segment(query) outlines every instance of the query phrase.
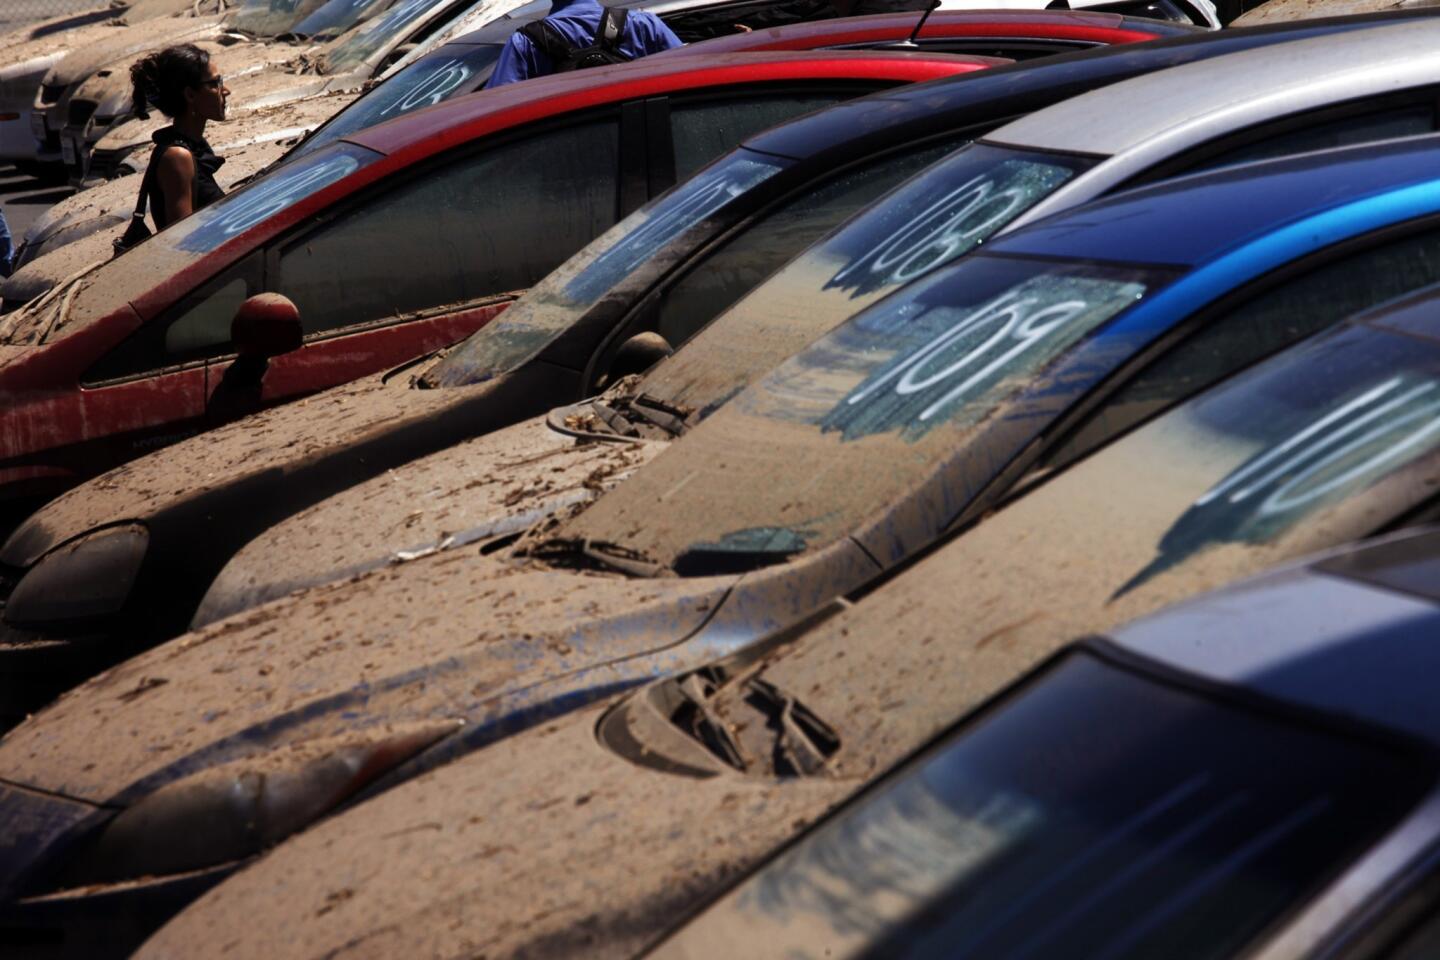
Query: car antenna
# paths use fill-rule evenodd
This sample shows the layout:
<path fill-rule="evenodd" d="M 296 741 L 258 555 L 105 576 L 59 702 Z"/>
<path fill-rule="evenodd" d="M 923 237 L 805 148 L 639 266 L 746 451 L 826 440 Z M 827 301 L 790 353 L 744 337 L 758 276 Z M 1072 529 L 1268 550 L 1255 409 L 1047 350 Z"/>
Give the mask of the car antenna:
<path fill-rule="evenodd" d="M 902 47 L 912 48 L 917 47 L 916 38 L 931 14 L 941 6 L 942 0 L 932 0 L 920 18 L 909 36 L 902 42 L 895 46 Z"/>

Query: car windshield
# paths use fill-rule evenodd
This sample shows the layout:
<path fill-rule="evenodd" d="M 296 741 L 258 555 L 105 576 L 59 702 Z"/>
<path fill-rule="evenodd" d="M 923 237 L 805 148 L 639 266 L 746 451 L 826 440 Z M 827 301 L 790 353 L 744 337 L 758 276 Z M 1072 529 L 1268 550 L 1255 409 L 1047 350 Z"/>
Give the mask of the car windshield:
<path fill-rule="evenodd" d="M 230 194 L 158 234 L 149 242 L 191 253 L 204 253 L 212 251 L 251 227 L 309 197 L 381 157 L 379 153 L 351 144 L 341 144 L 326 151 L 284 166 Z"/>
<path fill-rule="evenodd" d="M 923 170 L 768 277 L 696 338 L 705 340 L 704 348 L 680 351 L 657 366 L 647 378 L 645 393 L 672 406 L 703 408 L 738 391 L 777 362 L 909 282 L 964 255 L 1067 180 L 1087 168 L 1093 161 L 972 144 L 961 148 Z"/>
<path fill-rule="evenodd" d="M 1376 842 L 1419 802 L 1436 779 L 1433 759 L 1384 737 L 1321 727 L 1278 712 L 1198 694 L 1173 682 L 1159 682 L 1080 650 L 1061 658 L 993 708 L 841 810 L 670 939 L 653 956 L 657 958 L 768 955 L 931 958 L 1169 958 L 1187 960 L 1232 957 Z"/>
<path fill-rule="evenodd" d="M 241 7 L 230 14 L 226 22 L 227 29 L 245 33 L 254 37 L 274 37 L 289 31 L 302 19 L 317 11 L 322 5 L 333 0 L 247 0 Z"/>
<path fill-rule="evenodd" d="M 382 49 L 436 7 L 452 4 L 456 0 L 397 0 L 386 12 L 347 37 L 326 53 L 324 70 L 325 74 L 342 74 L 361 66 L 364 61 Z"/>
<path fill-rule="evenodd" d="M 499 45 L 449 45 L 434 54 L 416 61 L 372 89 L 317 130 L 286 157 L 286 162 L 311 153 L 323 146 L 356 131 L 443 101 L 458 94 L 475 90 L 491 70 L 503 47 Z"/>
<path fill-rule="evenodd" d="M 564 535 L 621 543 L 682 574 L 701 573 L 733 553 L 768 557 L 767 563 L 828 545 L 910 490 L 944 462 L 983 421 L 1051 361 L 1168 280 L 1170 272 L 1135 266 L 976 255 L 858 314 L 789 359 L 723 407 L 643 471 L 567 525 Z M 704 510 L 677 512 L 667 524 L 635 524 L 636 517 L 678 482 Z"/>
<path fill-rule="evenodd" d="M 337 37 L 368 18 L 391 6 L 397 0 L 329 0 L 323 6 L 292 27 L 292 31 L 298 35 L 319 40 Z"/>
<path fill-rule="evenodd" d="M 1138 485 L 1157 491 L 1154 474 L 1164 464 L 1165 488 L 1176 495 L 1154 503 L 1168 505 L 1153 560 L 1132 574 L 1116 593 L 1120 596 L 1170 572 L 1183 577 L 1183 566 L 1203 554 L 1217 564 L 1280 538 L 1323 509 L 1335 505 L 1440 446 L 1440 353 L 1431 342 L 1350 327 L 1284 354 L 1253 372 L 1172 412 L 1081 467 L 1117 492 Z"/>
<path fill-rule="evenodd" d="M 426 383 L 435 386 L 457 386 L 480 382 L 505 372 L 533 356 L 659 248 L 702 224 L 725 204 L 779 172 L 789 162 L 742 149 L 733 152 L 618 223 L 545 278 L 493 322 L 480 330 L 425 375 Z"/>
<path fill-rule="evenodd" d="M 792 277 L 828 298 L 844 298 L 851 313 L 928 272 L 969 252 L 1055 190 L 1098 161 L 976 143 L 955 152 L 914 178 L 802 258 L 776 280 L 783 283 Z"/>

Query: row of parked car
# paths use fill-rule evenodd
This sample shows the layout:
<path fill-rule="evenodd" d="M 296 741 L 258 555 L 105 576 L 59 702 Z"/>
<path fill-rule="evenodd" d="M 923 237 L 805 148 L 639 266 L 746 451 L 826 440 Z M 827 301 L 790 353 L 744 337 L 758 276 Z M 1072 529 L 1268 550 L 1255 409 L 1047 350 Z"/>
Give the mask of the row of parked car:
<path fill-rule="evenodd" d="M 922 11 L 849 18 L 752 1 L 757 27 L 635 62 L 470 93 L 527 7 L 395 70 L 228 196 L 116 258 L 76 266 L 75 253 L 107 230 L 57 232 L 12 282 L 69 255 L 70 270 L 0 318 L 0 493 L 12 531 L 0 548 L 0 797 L 0 943 L 17 956 L 753 956 L 1427 957 L 1436 950 L 1434 654 L 1440 465 L 1440 18 L 1425 8 L 1310 20 L 1270 3 L 1221 31 L 1179 22 L 1179 0 L 1142 11 Z M 354 25 L 349 43 L 422 6 L 401 1 Z M 724 33 L 732 7 L 666 6 Z"/>

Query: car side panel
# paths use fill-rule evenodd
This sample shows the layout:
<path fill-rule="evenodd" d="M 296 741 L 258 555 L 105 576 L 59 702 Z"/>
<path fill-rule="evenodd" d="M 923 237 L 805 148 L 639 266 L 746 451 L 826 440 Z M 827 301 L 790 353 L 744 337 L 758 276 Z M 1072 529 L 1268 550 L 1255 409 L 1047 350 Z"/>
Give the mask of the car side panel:
<path fill-rule="evenodd" d="M 461 340 L 500 314 L 514 299 L 509 295 L 495 298 L 451 312 L 378 326 L 368 325 L 360 329 L 343 329 L 309 341 L 298 350 L 272 359 L 264 380 L 261 404 L 278 403 L 359 378 L 378 369 L 395 366 L 417 356 Z M 214 359 L 208 366 L 205 393 L 208 405 L 235 357 Z"/>

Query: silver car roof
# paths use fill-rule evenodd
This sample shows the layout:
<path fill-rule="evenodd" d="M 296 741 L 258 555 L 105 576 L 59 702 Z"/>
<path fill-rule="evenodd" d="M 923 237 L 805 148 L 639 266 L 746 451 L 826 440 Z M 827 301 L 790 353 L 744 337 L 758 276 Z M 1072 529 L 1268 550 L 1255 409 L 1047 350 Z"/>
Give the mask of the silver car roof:
<path fill-rule="evenodd" d="M 1159 162 L 1192 147 L 1259 123 L 1347 101 L 1440 82 L 1440 21 L 1438 17 L 1290 42 L 1187 64 L 1112 84 L 1031 114 L 992 132 L 984 141 L 1023 148 L 1096 155 L 1109 159 L 1072 181 L 1010 224 L 1007 231 L 1090 199 Z"/>
<path fill-rule="evenodd" d="M 1135 621 L 1112 632 L 1111 639 L 1130 652 L 1191 674 L 1302 706 L 1407 733 L 1440 746 L 1440 698 L 1435 697 L 1435 677 L 1440 674 L 1440 607 L 1432 588 L 1428 595 L 1396 586 L 1406 578 L 1430 577 L 1440 571 L 1440 527 L 1404 532 L 1331 552 L 1240 582 Z M 1357 556 L 1386 554 L 1411 568 L 1396 577 L 1366 577 Z"/>

